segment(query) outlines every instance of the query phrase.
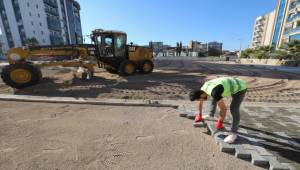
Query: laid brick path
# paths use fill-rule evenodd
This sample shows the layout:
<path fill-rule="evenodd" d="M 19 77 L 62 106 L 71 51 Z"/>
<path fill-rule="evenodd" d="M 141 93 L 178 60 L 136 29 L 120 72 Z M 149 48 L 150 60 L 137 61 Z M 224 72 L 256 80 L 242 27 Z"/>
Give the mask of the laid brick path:
<path fill-rule="evenodd" d="M 241 120 L 238 139 L 235 143 L 230 145 L 223 142 L 223 140 L 227 135 L 230 129 L 231 119 L 230 113 L 228 113 L 225 124 L 225 128 L 221 131 L 217 131 L 214 127 L 215 122 L 211 121 L 206 121 L 204 125 L 208 130 L 209 134 L 213 136 L 220 149 L 220 151 L 229 153 L 238 158 L 246 160 L 257 166 L 263 167 L 267 169 L 300 169 L 300 107 L 288 107 L 290 106 L 282 107 L 278 107 L 275 105 L 268 104 L 268 106 L 243 106 L 241 109 Z M 192 120 L 197 112 L 193 106 L 189 105 L 183 105 L 177 109 L 181 117 L 185 117 Z M 197 127 L 203 127 L 201 123 Z M 205 109 L 203 113 L 207 113 Z"/>

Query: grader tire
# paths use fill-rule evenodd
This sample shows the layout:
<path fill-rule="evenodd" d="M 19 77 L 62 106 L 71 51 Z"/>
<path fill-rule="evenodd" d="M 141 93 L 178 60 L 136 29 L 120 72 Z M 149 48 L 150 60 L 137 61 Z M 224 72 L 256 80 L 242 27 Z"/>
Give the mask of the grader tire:
<path fill-rule="evenodd" d="M 136 70 L 136 66 L 135 63 L 129 60 L 124 60 L 119 66 L 119 74 L 122 76 L 129 76 L 135 74 Z"/>
<path fill-rule="evenodd" d="M 39 68 L 27 63 L 19 63 L 15 64 L 9 65 L 3 68 L 1 75 L 1 77 L 4 83 L 12 88 L 21 89 L 37 84 L 40 82 L 42 78 L 42 74 Z"/>
<path fill-rule="evenodd" d="M 139 70 L 139 72 L 143 74 L 147 74 L 152 73 L 154 66 L 153 62 L 149 60 L 147 60 L 143 61 L 140 65 Z"/>

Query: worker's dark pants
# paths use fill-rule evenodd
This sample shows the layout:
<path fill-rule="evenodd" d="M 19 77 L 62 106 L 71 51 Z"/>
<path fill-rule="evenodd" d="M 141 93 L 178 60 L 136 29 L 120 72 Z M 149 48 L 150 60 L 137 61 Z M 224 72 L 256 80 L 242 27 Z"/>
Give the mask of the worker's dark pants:
<path fill-rule="evenodd" d="M 240 106 L 245 96 L 247 89 L 242 91 L 241 91 L 233 95 L 232 96 L 232 101 L 230 105 L 230 110 L 232 117 L 233 121 L 232 122 L 231 128 L 231 132 L 237 133 L 239 125 L 240 119 Z M 212 98 L 209 110 L 209 115 L 212 117 L 214 117 L 216 111 L 217 101 L 213 99 Z"/>

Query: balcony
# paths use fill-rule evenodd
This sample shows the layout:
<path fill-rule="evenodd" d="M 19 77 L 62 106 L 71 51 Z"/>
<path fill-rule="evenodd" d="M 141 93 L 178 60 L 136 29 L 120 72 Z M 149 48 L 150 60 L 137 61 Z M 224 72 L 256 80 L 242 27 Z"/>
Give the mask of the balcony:
<path fill-rule="evenodd" d="M 300 0 L 296 0 L 290 4 L 289 9 L 289 10 L 293 10 L 295 8 L 300 5 Z"/>
<path fill-rule="evenodd" d="M 295 28 L 290 30 L 286 30 L 284 33 L 284 35 L 287 35 L 295 33 L 300 31 L 300 26 L 299 26 Z"/>
<path fill-rule="evenodd" d="M 287 19 L 287 22 L 291 22 L 295 20 L 300 18 L 300 13 L 297 14 Z"/>
<path fill-rule="evenodd" d="M 256 27 L 254 31 L 254 32 L 258 33 L 263 32 L 263 29 L 258 27 Z"/>
<path fill-rule="evenodd" d="M 48 6 L 45 6 L 45 12 L 52 15 L 57 16 L 59 16 L 59 13 L 57 8 L 53 8 Z"/>
<path fill-rule="evenodd" d="M 56 0 L 44 0 L 44 3 L 52 7 L 57 8 L 58 6 Z"/>

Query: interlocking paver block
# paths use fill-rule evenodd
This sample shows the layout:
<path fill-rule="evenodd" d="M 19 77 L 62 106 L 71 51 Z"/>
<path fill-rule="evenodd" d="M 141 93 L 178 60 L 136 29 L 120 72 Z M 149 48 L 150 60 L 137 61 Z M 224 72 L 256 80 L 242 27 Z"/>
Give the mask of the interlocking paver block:
<path fill-rule="evenodd" d="M 193 126 L 196 127 L 200 128 L 201 127 L 206 127 L 206 126 L 205 122 L 196 122 L 198 123 L 193 123 Z"/>
<path fill-rule="evenodd" d="M 186 117 L 189 119 L 194 120 L 196 116 L 194 113 L 190 112 L 189 112 Z"/>
<path fill-rule="evenodd" d="M 218 131 L 215 126 L 215 125 L 214 121 L 206 121 L 207 127 L 207 128 L 210 132 L 213 137 Z"/>
<path fill-rule="evenodd" d="M 273 156 L 273 154 L 269 152 L 264 148 L 261 146 L 255 146 L 255 147 L 260 155 L 263 156 Z"/>
<path fill-rule="evenodd" d="M 235 153 L 235 147 L 232 145 L 226 143 L 222 140 L 220 141 L 219 142 L 219 148 L 221 152 L 231 153 Z"/>
<path fill-rule="evenodd" d="M 287 166 L 278 162 L 275 156 L 263 156 L 263 158 L 267 159 L 269 162 L 269 166 L 270 164 L 269 170 L 289 170 L 291 169 Z"/>
<path fill-rule="evenodd" d="M 251 164 L 258 166 L 264 167 L 269 165 L 269 161 L 268 160 L 264 158 L 255 151 L 253 150 L 254 151 L 250 151 L 251 155 Z"/>
<path fill-rule="evenodd" d="M 248 151 L 244 149 L 242 145 L 234 145 L 235 151 L 235 157 L 242 159 L 250 159 L 251 157 L 251 153 Z"/>

